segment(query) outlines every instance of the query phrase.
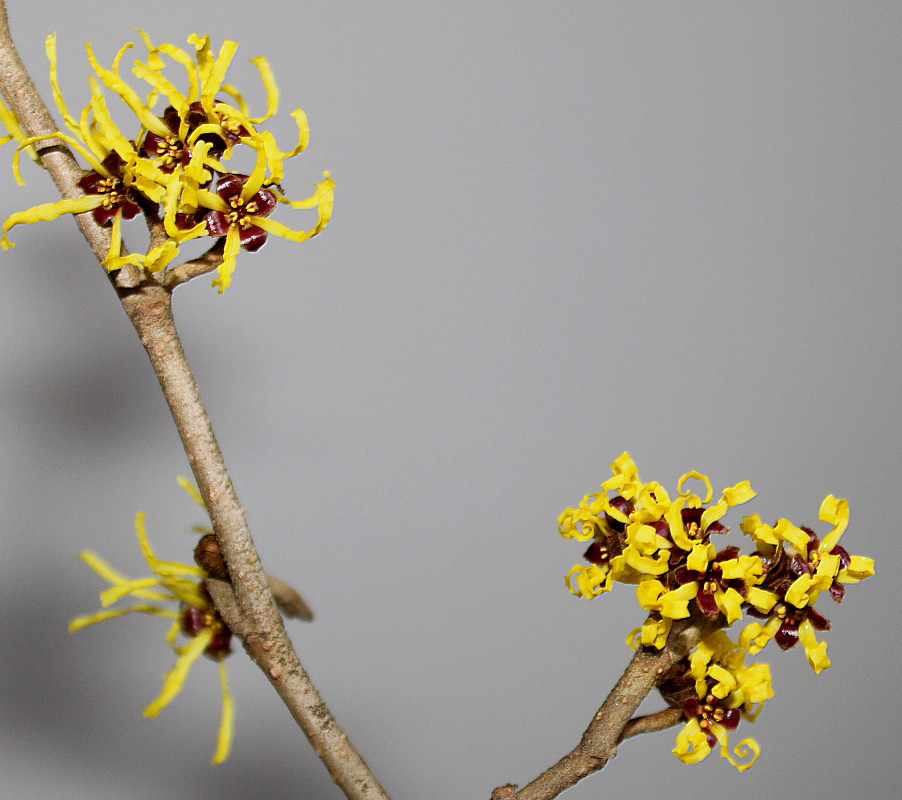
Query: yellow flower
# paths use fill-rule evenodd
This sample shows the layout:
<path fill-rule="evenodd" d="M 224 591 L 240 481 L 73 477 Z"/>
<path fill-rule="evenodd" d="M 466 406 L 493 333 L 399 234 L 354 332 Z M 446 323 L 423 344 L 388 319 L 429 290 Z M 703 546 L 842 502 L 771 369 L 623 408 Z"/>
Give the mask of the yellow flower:
<path fill-rule="evenodd" d="M 230 650 L 231 633 L 222 621 L 203 584 L 204 572 L 199 567 L 158 559 L 147 540 L 144 523 L 145 513 L 137 513 L 135 520 L 135 532 L 145 560 L 153 575 L 143 578 L 131 579 L 121 574 L 93 552 L 84 550 L 79 556 L 94 572 L 111 584 L 99 597 L 104 610 L 74 618 L 69 624 L 70 634 L 99 622 L 135 612 L 158 616 L 173 620 L 165 638 L 177 656 L 175 664 L 165 675 L 161 692 L 143 711 L 144 716 L 155 717 L 178 694 L 193 663 L 203 654 L 218 662 L 222 704 L 222 711 L 215 751 L 211 763 L 220 763 L 228 757 L 233 731 L 233 708 L 224 661 Z M 142 601 L 123 607 L 108 609 L 117 601 L 128 596 Z M 180 632 L 189 639 L 185 644 L 177 645 L 176 639 Z"/>
<path fill-rule="evenodd" d="M 711 534 L 728 532 L 719 520 L 730 507 L 747 501 L 755 495 L 746 481 L 724 490 L 718 502 L 706 508 L 714 493 L 707 477 L 693 470 L 683 475 L 677 485 L 678 496 L 674 501 L 660 483 L 641 481 L 634 459 L 625 451 L 611 465 L 612 477 L 602 483 L 601 491 L 584 496 L 578 507 L 565 509 L 558 519 L 558 529 L 563 537 L 592 542 L 584 555 L 590 566 L 574 566 L 564 579 L 571 593 L 589 598 L 610 590 L 614 582 L 637 584 L 640 605 L 653 613 L 642 628 L 642 645 L 655 641 L 661 647 L 673 620 L 689 617 L 688 602 L 697 596 L 706 614 L 726 613 L 730 622 L 738 618 L 746 587 L 756 582 L 752 576 L 761 572 L 756 557 L 748 557 L 754 564 L 734 559 L 728 562 L 709 541 Z M 705 487 L 704 498 L 683 487 L 691 479 L 701 480 Z M 717 574 L 708 582 L 702 581 L 710 562 Z M 691 572 L 682 576 L 673 571 L 682 565 Z"/>
<path fill-rule="evenodd" d="M 254 251 L 261 247 L 270 233 L 297 243 L 313 237 L 327 226 L 332 216 L 334 184 L 328 172 L 306 200 L 292 201 L 283 194 L 284 161 L 303 152 L 309 140 L 309 126 L 302 110 L 292 112 L 299 135 L 293 148 L 281 151 L 272 133 L 258 127 L 275 113 L 280 98 L 270 68 L 264 57 L 250 59 L 259 71 L 266 96 L 266 113 L 253 118 L 244 96 L 224 79 L 238 45 L 226 40 L 217 54 L 211 50 L 209 37 L 190 36 L 191 54 L 171 44 L 153 45 L 145 32 L 140 32 L 148 52 L 145 62 L 135 58 L 132 74 L 149 85 L 146 95 L 139 95 L 120 74 L 121 59 L 134 45 L 129 42 L 118 51 L 110 68 L 101 65 L 88 42 L 86 54 L 97 78 L 90 77 L 91 99 L 78 120 L 69 113 L 58 86 L 55 36 L 47 37 L 47 50 L 54 101 L 69 133 L 55 132 L 49 137 L 26 138 L 10 110 L 0 106 L 0 119 L 19 144 L 12 164 L 18 181 L 18 154 L 22 148 L 35 158 L 33 144 L 41 139 L 59 137 L 84 157 L 92 170 L 77 184 L 85 196 L 40 205 L 10 216 L 2 227 L 2 248 L 14 246 L 6 234 L 18 224 L 52 220 L 63 214 L 92 212 L 98 225 L 111 225 L 112 244 L 103 264 L 112 271 L 130 264 L 152 271 L 165 270 L 175 259 L 183 242 L 209 236 L 219 239 L 221 258 L 213 285 L 224 291 L 230 283 L 239 249 Z M 147 253 L 122 254 L 121 222 L 145 213 L 152 228 L 154 244 Z M 317 209 L 316 221 L 309 231 L 294 230 L 267 217 L 279 203 L 295 208 Z M 137 133 L 132 139 L 122 134 L 110 117 L 104 90 L 111 92 L 135 115 Z M 238 146 L 251 148 L 255 164 L 249 176 L 230 171 L 226 164 Z M 187 87 L 180 89 L 167 73 L 168 59 L 184 71 Z M 161 99 L 167 104 L 160 114 L 154 108 Z"/>
<path fill-rule="evenodd" d="M 829 630 L 830 622 L 813 607 L 822 591 L 827 591 L 837 603 L 845 597 L 845 583 L 856 583 L 874 574 L 874 560 L 863 556 L 850 555 L 839 543 L 850 519 L 848 501 L 830 494 L 823 500 L 819 512 L 819 519 L 833 526 L 822 540 L 811 528 L 797 526 L 782 518 L 772 527 L 762 523 L 757 514 L 742 520 L 742 528 L 756 543 L 767 569 L 754 593 L 749 593 L 748 600 L 766 620 L 752 623 L 741 633 L 740 642 L 750 653 L 758 652 L 773 638 L 784 651 L 801 642 L 811 668 L 818 674 L 830 665 L 825 642 L 818 642 L 815 631 Z"/>
<path fill-rule="evenodd" d="M 735 645 L 723 631 L 718 631 L 701 641 L 689 658 L 689 669 L 670 691 L 694 681 L 694 693 L 683 693 L 681 703 L 682 710 L 688 721 L 677 737 L 674 753 L 683 763 L 696 763 L 704 759 L 718 743 L 723 756 L 740 771 L 748 769 L 758 757 L 761 749 L 754 739 L 745 739 L 732 751 L 737 757 L 744 758 L 751 753 L 751 759 L 745 763 L 738 762 L 728 751 L 729 731 L 735 730 L 741 718 L 753 722 L 757 717 L 765 701 L 773 696 L 769 667 L 762 663 L 745 665 L 743 650 Z"/>

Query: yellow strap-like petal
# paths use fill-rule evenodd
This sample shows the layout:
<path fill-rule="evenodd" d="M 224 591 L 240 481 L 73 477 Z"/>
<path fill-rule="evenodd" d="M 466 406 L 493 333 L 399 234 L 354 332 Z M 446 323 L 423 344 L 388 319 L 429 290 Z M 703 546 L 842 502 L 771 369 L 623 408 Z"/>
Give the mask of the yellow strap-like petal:
<path fill-rule="evenodd" d="M 157 92 L 167 98 L 168 102 L 182 115 L 187 109 L 189 103 L 187 98 L 166 78 L 162 74 L 145 63 L 136 60 L 132 70 L 135 76 L 145 81 Z M 173 133 L 164 122 L 154 115 L 156 119 L 155 128 L 149 128 L 159 135 L 164 137 Z M 183 136 L 184 132 L 180 129 L 179 136 Z M 139 117 L 144 122 L 143 118 Z"/>
<path fill-rule="evenodd" d="M 661 598 L 661 615 L 668 619 L 684 619 L 690 616 L 688 608 L 688 603 L 697 596 L 699 587 L 697 582 L 689 582 L 673 590 L 665 593 Z"/>
<path fill-rule="evenodd" d="M 318 232 L 326 226 L 331 218 L 334 200 L 334 189 L 335 183 L 328 171 L 323 171 L 324 181 L 315 184 L 317 188 L 313 195 L 305 200 L 297 201 L 288 201 L 292 208 L 318 208 L 320 216 L 313 232 Z"/>
<path fill-rule="evenodd" d="M 236 226 L 231 226 L 227 234 L 223 254 L 223 261 L 217 268 L 218 277 L 212 281 L 212 286 L 217 287 L 220 294 L 224 292 L 230 284 L 235 268 L 237 256 L 240 249 L 240 234 Z"/>
<path fill-rule="evenodd" d="M 711 693 L 716 697 L 723 699 L 727 697 L 738 686 L 738 682 L 735 676 L 721 665 L 716 663 L 710 666 L 707 671 L 707 675 L 715 681 L 715 685 L 711 688 Z"/>
<path fill-rule="evenodd" d="M 150 587 L 159 585 L 160 579 L 154 575 L 148 577 L 128 580 L 110 587 L 102 592 L 99 597 L 103 607 L 108 607 L 121 598 L 137 590 L 147 589 Z"/>
<path fill-rule="evenodd" d="M 640 640 L 642 645 L 661 649 L 665 644 L 672 625 L 672 619 L 656 619 L 651 615 L 645 622 L 642 627 Z"/>
<path fill-rule="evenodd" d="M 811 592 L 813 581 L 812 577 L 806 573 L 797 577 L 786 591 L 785 596 L 786 601 L 797 608 L 803 608 L 811 603 Z"/>
<path fill-rule="evenodd" d="M 121 61 L 125 54 L 134 47 L 134 42 L 127 42 L 119 49 L 114 57 L 111 68 L 116 75 L 120 75 L 120 67 Z"/>
<path fill-rule="evenodd" d="M 135 532 L 145 560 L 155 573 L 168 576 L 179 575 L 188 575 L 204 578 L 203 570 L 195 566 L 161 560 L 154 553 L 147 537 L 144 521 L 146 517 L 146 512 L 137 512 L 135 519 Z"/>
<path fill-rule="evenodd" d="M 210 765 L 221 763 L 229 756 L 234 730 L 234 711 L 232 698 L 229 690 L 225 661 L 219 661 L 220 684 L 222 697 L 222 712 L 217 737 L 217 746 Z"/>
<path fill-rule="evenodd" d="M 778 596 L 772 592 L 761 589 L 756 586 L 751 586 L 748 590 L 746 601 L 757 610 L 762 613 L 768 613 L 778 601 Z"/>
<path fill-rule="evenodd" d="M 227 202 L 217 194 L 205 189 L 198 189 L 197 194 L 198 202 L 205 208 L 219 211 L 223 213 L 231 212 L 231 208 Z"/>
<path fill-rule="evenodd" d="M 270 233 L 293 242 L 302 242 L 315 236 L 325 228 L 331 215 L 331 201 L 328 205 L 328 215 L 324 214 L 322 208 L 316 224 L 310 231 L 293 230 L 275 220 L 267 217 L 251 216 L 247 218 L 251 225 L 255 225 Z"/>
<path fill-rule="evenodd" d="M 80 134 L 80 130 L 78 124 L 69 112 L 66 106 L 63 96 L 59 87 L 57 71 L 58 63 L 56 45 L 56 34 L 51 34 L 46 37 L 45 44 L 45 49 L 50 65 L 49 76 L 54 102 L 67 127 L 74 133 Z"/>
<path fill-rule="evenodd" d="M 212 628 L 206 628 L 177 651 L 179 655 L 173 668 L 165 674 L 162 690 L 159 696 L 144 709 L 143 716 L 154 717 L 178 694 L 191 667 L 209 645 L 214 635 Z"/>
<path fill-rule="evenodd" d="M 248 104 L 242 95 L 235 86 L 227 83 L 223 83 L 220 88 L 220 95 L 225 94 L 233 99 L 236 107 L 240 110 L 243 116 L 248 117 L 250 122 Z"/>
<path fill-rule="evenodd" d="M 80 616 L 72 619 L 68 626 L 69 633 L 73 633 L 85 627 L 110 619 L 136 612 L 144 613 L 176 619 L 178 616 L 177 612 L 168 609 L 142 604 L 136 604 L 128 607 L 105 611 L 101 611 L 94 614 Z"/>
<path fill-rule="evenodd" d="M 110 246 L 107 254 L 101 264 L 106 267 L 110 272 L 109 263 L 113 260 L 120 257 L 121 253 L 121 231 L 122 209 L 121 207 L 116 210 L 111 229 Z"/>
<path fill-rule="evenodd" d="M 271 69 L 266 59 L 261 56 L 250 59 L 250 63 L 254 64 L 259 71 L 267 96 L 267 109 L 264 116 L 252 119 L 253 123 L 260 123 L 271 117 L 277 112 L 279 100 L 279 92 Z"/>
<path fill-rule="evenodd" d="M 282 152 L 282 158 L 289 158 L 297 155 L 307 147 L 310 137 L 310 129 L 306 115 L 301 109 L 297 109 L 290 114 L 295 118 L 298 129 L 298 141 L 295 147 L 290 151 Z"/>
<path fill-rule="evenodd" d="M 5 250 L 16 245 L 8 239 L 7 234 L 15 225 L 39 222 L 52 221 L 66 213 L 77 214 L 89 211 L 102 205 L 104 198 L 100 195 L 88 195 L 80 198 L 65 199 L 51 203 L 40 204 L 24 211 L 14 213 L 7 218 L 2 227 L 2 238 L 0 238 L 0 244 Z"/>
<path fill-rule="evenodd" d="M 189 90 L 186 96 L 179 94 L 179 100 L 186 100 L 188 104 L 200 99 L 200 84 L 195 60 L 184 50 L 172 44 L 161 44 L 157 50 L 169 56 L 185 69 L 189 84 Z M 146 65 L 158 73 L 164 64 L 161 58 L 159 67 L 150 64 Z"/>
<path fill-rule="evenodd" d="M 103 559 L 95 553 L 91 551 L 82 551 L 78 557 L 91 569 L 98 575 L 112 584 L 120 584 L 131 579 L 120 573 L 112 567 Z"/>
<path fill-rule="evenodd" d="M 115 150 L 126 164 L 136 157 L 136 153 L 133 143 L 123 135 L 110 116 L 106 103 L 106 99 L 100 87 L 92 77 L 89 81 L 91 88 L 91 105 L 95 119 L 99 127 L 104 140 L 110 149 Z"/>
<path fill-rule="evenodd" d="M 586 598 L 591 599 L 610 589 L 612 581 L 612 576 L 609 570 L 594 564 L 587 565 L 574 565 L 565 577 L 565 585 L 572 594 Z"/>
<path fill-rule="evenodd" d="M 267 177 L 266 163 L 267 163 L 265 147 L 259 137 L 253 137 L 250 141 L 251 146 L 256 150 L 256 162 L 249 176 L 245 181 L 241 191 L 240 198 L 241 204 L 245 203 L 258 192 L 263 185 Z"/>
<path fill-rule="evenodd" d="M 187 39 L 188 43 L 195 46 L 195 59 L 198 66 L 198 70 L 199 78 L 201 82 L 205 81 L 213 66 L 213 58 L 212 51 L 210 47 L 210 37 L 206 35 L 202 36 L 195 34 L 190 34 Z"/>
<path fill-rule="evenodd" d="M 171 132 L 162 120 L 149 110 L 140 97 L 117 73 L 102 67 L 95 56 L 91 45 L 89 41 L 86 45 L 87 55 L 93 69 L 105 86 L 119 96 L 122 100 L 133 112 L 145 128 L 161 136 L 166 136 Z"/>
<path fill-rule="evenodd" d="M 178 651 L 174 643 L 181 629 L 181 625 L 182 621 L 181 614 L 176 614 L 175 620 L 167 632 L 165 638 L 168 644 L 173 647 L 174 650 Z"/>
<path fill-rule="evenodd" d="M 214 97 L 223 82 L 229 66 L 238 46 L 235 41 L 225 40 L 209 73 L 203 80 L 201 88 L 201 101 L 209 116 L 213 114 L 213 103 Z"/>
<path fill-rule="evenodd" d="M 205 508 L 204 501 L 195 485 L 188 479 L 182 476 L 177 476 L 177 481 L 179 485 L 189 496 L 194 502 L 203 508 Z"/>

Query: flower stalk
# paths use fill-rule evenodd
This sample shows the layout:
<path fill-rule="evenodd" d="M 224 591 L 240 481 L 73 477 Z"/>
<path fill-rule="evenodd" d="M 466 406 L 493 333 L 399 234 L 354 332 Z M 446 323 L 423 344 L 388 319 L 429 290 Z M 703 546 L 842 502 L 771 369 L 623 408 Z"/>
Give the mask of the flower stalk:
<path fill-rule="evenodd" d="M 671 709 L 649 718 L 632 718 L 634 714 L 647 695 L 651 693 L 668 670 L 684 658 L 715 625 L 705 621 L 693 621 L 678 622 L 672 627 L 667 642 L 660 650 L 648 647 L 638 648 L 623 674 L 593 717 L 576 747 L 521 790 L 512 785 L 497 788 L 493 793 L 492 800 L 551 800 L 589 775 L 602 769 L 616 754 L 618 742 L 640 733 L 656 731 L 679 723 L 682 717 Z"/>
<path fill-rule="evenodd" d="M 282 622 L 260 562 L 253 540 L 178 336 L 171 309 L 171 287 L 165 279 L 166 273 L 154 273 L 126 264 L 110 276 L 123 307 L 146 350 L 166 398 L 227 565 L 239 619 L 226 620 L 242 638 L 246 651 L 269 679 L 336 782 L 349 799 L 377 800 L 388 797 L 329 711 L 300 662 Z M 81 197 L 78 185 L 85 175 L 65 143 L 51 135 L 59 130 L 21 62 L 10 34 L 5 0 L 0 0 L 0 89 L 26 137 L 47 136 L 48 142 L 32 142 L 41 165 L 50 173 L 63 199 Z M 111 229 L 98 224 L 91 213 L 81 213 L 75 219 L 101 264 L 110 253 Z M 179 282 L 190 277 L 191 267 L 187 266 Z"/>

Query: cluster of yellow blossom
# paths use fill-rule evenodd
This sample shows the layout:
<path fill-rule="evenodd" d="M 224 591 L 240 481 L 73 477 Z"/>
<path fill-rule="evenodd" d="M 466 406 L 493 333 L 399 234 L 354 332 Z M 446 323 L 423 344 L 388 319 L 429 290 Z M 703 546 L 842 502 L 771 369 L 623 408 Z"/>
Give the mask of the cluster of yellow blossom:
<path fill-rule="evenodd" d="M 193 54 L 171 44 L 153 45 L 147 35 L 139 30 L 147 50 L 146 60 L 135 59 L 132 74 L 147 84 L 147 93 L 142 98 L 121 76 L 120 61 L 133 44 L 129 42 L 118 51 L 110 68 L 101 66 L 88 43 L 87 54 L 96 76 L 90 78 L 91 99 L 77 119 L 69 113 L 58 84 L 55 36 L 49 36 L 46 43 L 54 101 L 69 133 L 55 132 L 52 137 L 26 137 L 12 111 L 0 102 L 0 119 L 9 131 L 3 142 L 14 138 L 20 143 L 12 166 L 18 182 L 22 182 L 17 159 L 22 149 L 35 159 L 34 143 L 59 137 L 84 157 L 91 169 L 79 183 L 83 196 L 45 204 L 11 215 L 2 226 L 2 248 L 13 246 L 6 234 L 17 224 L 52 220 L 63 214 L 92 212 L 97 223 L 112 226 L 112 244 L 103 265 L 112 271 L 131 264 L 153 271 L 164 270 L 174 261 L 183 242 L 209 236 L 217 239 L 222 255 L 214 285 L 222 292 L 229 286 L 239 250 L 259 250 L 270 233 L 299 243 L 322 231 L 331 219 L 334 183 L 327 172 L 310 197 L 292 202 L 281 191 L 285 160 L 299 154 L 309 142 L 309 129 L 303 110 L 293 111 L 299 138 L 293 149 L 281 151 L 272 133 L 259 127 L 278 110 L 278 91 L 267 61 L 261 57 L 250 59 L 259 71 L 267 96 L 266 114 L 253 118 L 241 93 L 224 79 L 238 44 L 226 40 L 217 54 L 211 49 L 209 37 L 193 35 L 188 38 Z M 141 213 L 160 230 L 146 254 L 122 254 L 121 223 Z M 318 217 L 310 231 L 293 230 L 268 217 L 280 202 L 295 208 L 316 208 Z M 137 118 L 138 130 L 134 138 L 126 137 L 112 119 L 104 89 L 118 97 Z M 254 165 L 249 174 L 230 171 L 226 164 L 240 146 L 249 148 Z M 185 72 L 187 86 L 181 90 L 166 72 L 167 58 Z M 166 102 L 162 114 L 153 110 L 159 102 Z"/>
<path fill-rule="evenodd" d="M 683 763 L 696 763 L 704 759 L 718 742 L 721 747 L 721 754 L 741 771 L 751 766 L 761 750 L 754 739 L 744 739 L 733 751 L 740 758 L 751 752 L 752 759 L 741 765 L 728 752 L 728 731 L 735 730 L 740 720 L 755 721 L 765 701 L 773 696 L 769 666 L 763 663 L 745 664 L 745 652 L 734 644 L 723 631 L 718 630 L 701 641 L 687 660 L 676 665 L 675 673 L 662 682 L 660 689 L 663 696 L 676 707 L 681 707 L 688 721 L 677 737 L 674 753 Z"/>
<path fill-rule="evenodd" d="M 205 571 L 196 566 L 161 560 L 154 553 L 146 536 L 143 513 L 137 513 L 135 521 L 135 531 L 144 558 L 153 575 L 132 580 L 121 574 L 92 551 L 83 551 L 79 557 L 95 572 L 112 585 L 99 595 L 104 610 L 74 618 L 69 625 L 70 634 L 99 622 L 135 612 L 164 617 L 173 620 L 165 639 L 177 656 L 175 665 L 165 674 L 161 694 L 144 709 L 144 716 L 155 717 L 179 692 L 193 663 L 203 654 L 219 663 L 219 677 L 222 696 L 222 711 L 215 751 L 211 763 L 216 764 L 226 760 L 230 749 L 233 731 L 233 705 L 228 686 L 224 658 L 229 654 L 232 634 L 221 618 L 204 586 Z M 197 503 L 204 505 L 197 491 L 187 480 L 180 478 L 179 483 Z M 144 601 L 122 607 L 109 609 L 117 601 L 128 596 Z M 189 640 L 183 645 L 175 644 L 179 632 Z"/>
<path fill-rule="evenodd" d="M 634 460 L 625 452 L 612 465 L 612 477 L 601 485 L 602 491 L 586 495 L 577 508 L 566 508 L 559 518 L 559 531 L 565 538 L 591 542 L 584 555 L 588 564 L 575 565 L 564 578 L 571 593 L 591 599 L 611 589 L 615 581 L 636 585 L 637 600 L 648 615 L 642 627 L 629 633 L 630 645 L 663 648 L 674 621 L 695 616 L 728 627 L 742 619 L 744 612 L 763 621 L 750 622 L 740 634 L 739 645 L 750 654 L 757 653 L 773 638 L 784 651 L 801 642 L 810 665 L 817 674 L 830 665 L 825 643 L 817 641 L 814 631 L 829 629 L 829 622 L 813 607 L 820 593 L 826 590 L 837 603 L 844 597 L 844 584 L 856 583 L 875 573 L 873 559 L 849 554 L 838 542 L 849 522 L 848 501 L 828 495 L 822 503 L 818 518 L 834 527 L 822 540 L 814 531 L 781 518 L 773 527 L 762 523 L 758 515 L 746 516 L 740 527 L 755 542 L 755 552 L 743 556 L 735 545 L 718 549 L 710 537 L 729 532 L 720 521 L 731 507 L 743 504 L 756 496 L 747 480 L 725 489 L 712 505 L 713 490 L 707 477 L 693 470 L 679 478 L 675 499 L 657 482 L 641 482 Z M 712 679 L 711 671 L 698 673 L 692 658 L 698 659 L 701 647 L 692 654 L 687 671 L 698 684 L 696 693 L 680 703 L 689 722 L 677 745 L 681 760 L 694 763 L 709 753 L 716 739 L 725 753 L 727 732 L 738 723 L 739 713 L 727 713 L 749 702 L 763 701 L 763 664 L 747 669 L 740 663 L 745 654 L 723 634 L 728 646 L 719 637 L 708 661 L 731 672 L 735 686 L 724 694 L 701 684 Z M 704 483 L 704 498 L 684 488 L 691 478 Z M 704 727 L 715 712 L 719 719 L 714 727 Z M 757 758 L 757 744 L 748 739 Z"/>

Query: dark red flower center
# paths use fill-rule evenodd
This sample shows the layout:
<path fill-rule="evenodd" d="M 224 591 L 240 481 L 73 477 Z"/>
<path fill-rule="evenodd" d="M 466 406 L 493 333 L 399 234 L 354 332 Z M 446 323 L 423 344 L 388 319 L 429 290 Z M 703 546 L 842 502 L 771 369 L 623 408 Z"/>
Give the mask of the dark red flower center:
<path fill-rule="evenodd" d="M 162 171 L 168 173 L 173 171 L 179 165 L 184 166 L 188 164 L 191 158 L 191 152 L 175 134 L 170 134 L 164 137 L 148 131 L 142 145 L 142 150 L 149 158 L 159 158 L 161 162 L 159 166 Z"/>
<path fill-rule="evenodd" d="M 276 195 L 268 189 L 262 188 L 246 199 L 241 198 L 248 176 L 234 173 L 230 173 L 219 178 L 216 193 L 229 207 L 224 211 L 212 210 L 206 218 L 208 230 L 211 236 L 221 237 L 227 235 L 229 230 L 235 227 L 239 232 L 241 246 L 247 251 L 255 251 L 261 247 L 266 240 L 267 234 L 253 219 L 268 216 L 277 205 Z"/>
<path fill-rule="evenodd" d="M 181 632 L 192 639 L 208 628 L 213 630 L 213 637 L 204 652 L 209 658 L 220 661 L 231 652 L 231 632 L 222 620 L 215 608 L 206 609 L 188 606 L 182 608 L 180 624 Z"/>
<path fill-rule="evenodd" d="M 124 163 L 118 153 L 110 152 L 101 163 L 109 174 L 105 175 L 93 170 L 80 179 L 77 184 L 80 189 L 87 194 L 102 195 L 102 205 L 92 210 L 95 221 L 101 225 L 109 224 L 120 210 L 124 219 L 132 219 L 142 210 L 136 201 L 137 197 L 131 188 L 125 185 L 123 178 L 123 169 Z"/>
<path fill-rule="evenodd" d="M 713 725 L 718 724 L 729 730 L 735 730 L 740 719 L 740 710 L 736 708 L 724 708 L 724 701 L 709 693 L 702 702 L 698 696 L 692 696 L 683 701 L 682 710 L 687 719 L 698 718 L 700 728 L 706 735 L 706 739 L 709 746 L 714 747 L 718 740 L 712 731 Z"/>
<path fill-rule="evenodd" d="M 774 638 L 781 650 L 787 650 L 791 648 L 798 642 L 800 624 L 806 620 L 818 631 L 830 630 L 830 622 L 813 608 L 807 606 L 800 609 L 780 602 L 770 613 L 778 617 L 783 621 Z"/>

